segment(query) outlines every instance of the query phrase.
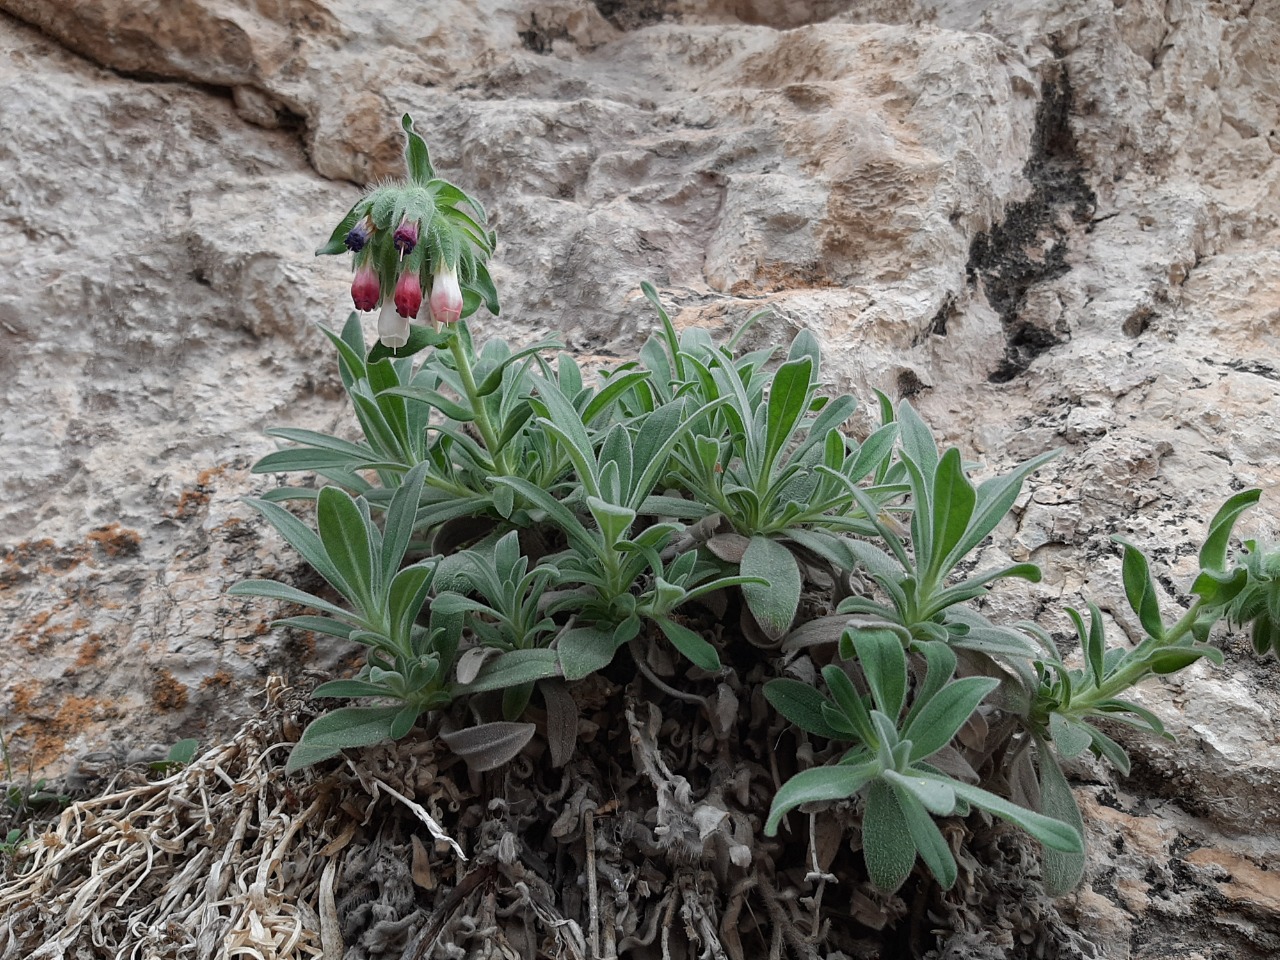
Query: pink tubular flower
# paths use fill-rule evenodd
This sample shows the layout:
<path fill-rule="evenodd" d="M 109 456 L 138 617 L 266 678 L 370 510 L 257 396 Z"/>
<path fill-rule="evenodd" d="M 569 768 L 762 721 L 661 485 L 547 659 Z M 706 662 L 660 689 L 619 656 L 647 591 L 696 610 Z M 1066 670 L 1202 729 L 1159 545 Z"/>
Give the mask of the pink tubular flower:
<path fill-rule="evenodd" d="M 417 221 L 404 220 L 396 229 L 393 235 L 393 242 L 398 253 L 405 257 L 411 253 L 417 244 L 419 236 L 419 226 Z"/>
<path fill-rule="evenodd" d="M 448 267 L 441 263 L 438 267 L 432 281 L 430 304 L 432 317 L 437 323 L 450 324 L 459 320 L 463 307 L 463 300 L 455 269 Z"/>
<path fill-rule="evenodd" d="M 357 270 L 352 283 L 351 290 L 352 299 L 357 310 L 364 311 L 371 311 L 376 309 L 381 293 L 381 285 L 377 274 L 371 266 L 366 264 Z"/>
<path fill-rule="evenodd" d="M 417 315 L 423 299 L 421 286 L 416 271 L 406 270 L 400 276 L 395 287 L 394 300 L 396 309 L 400 316 L 410 320 Z"/>
<path fill-rule="evenodd" d="M 397 315 L 397 309 L 391 300 L 386 300 L 383 305 L 378 317 L 378 336 L 383 345 L 392 349 L 397 349 L 407 344 L 409 332 L 409 319 Z"/>

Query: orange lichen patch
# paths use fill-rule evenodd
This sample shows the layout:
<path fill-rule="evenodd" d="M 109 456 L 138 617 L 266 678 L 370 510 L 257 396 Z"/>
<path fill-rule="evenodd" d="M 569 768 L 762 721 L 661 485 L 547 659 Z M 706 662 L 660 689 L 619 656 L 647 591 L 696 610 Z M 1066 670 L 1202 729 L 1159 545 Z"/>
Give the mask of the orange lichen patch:
<path fill-rule="evenodd" d="M 232 686 L 234 682 L 234 678 L 225 668 L 221 668 L 213 674 L 204 678 L 201 682 L 202 689 L 211 689 L 215 687 L 226 689 Z"/>
<path fill-rule="evenodd" d="M 225 466 L 216 466 L 201 471 L 197 476 L 194 487 L 182 490 L 175 508 L 167 515 L 175 519 L 185 519 L 209 503 L 214 487 L 214 480 L 225 473 Z"/>
<path fill-rule="evenodd" d="M 91 665 L 96 662 L 103 648 L 102 638 L 100 634 L 95 633 L 89 635 L 81 645 L 74 666 L 76 668 L 83 668 Z"/>
<path fill-rule="evenodd" d="M 21 725 L 15 733 L 14 743 L 20 747 L 29 744 L 28 755 L 21 758 L 22 764 L 38 771 L 62 757 L 68 740 L 86 730 L 91 724 L 108 718 L 114 712 L 107 701 L 89 697 L 67 696 L 62 698 L 52 718 L 45 716 L 31 719 Z M 37 692 L 29 685 L 13 691 L 16 711 L 31 714 Z"/>
<path fill-rule="evenodd" d="M 0 554 L 0 589 L 31 579 L 37 573 L 62 573 L 75 568 L 87 558 L 87 551 L 82 544 L 71 548 L 61 548 L 52 539 L 45 539 L 23 542 L 3 549 Z"/>
<path fill-rule="evenodd" d="M 754 277 L 740 280 L 731 285 L 729 292 L 735 296 L 750 296 L 762 293 L 782 292 L 789 290 L 839 286 L 839 281 L 824 273 L 820 264 L 799 266 L 765 262 L 759 264 Z"/>
<path fill-rule="evenodd" d="M 152 702 L 159 709 L 163 711 L 172 711 L 182 709 L 188 703 L 189 695 L 187 686 L 176 679 L 171 672 L 165 669 L 157 671 L 157 676 L 152 689 Z"/>
<path fill-rule="evenodd" d="M 15 643 L 25 650 L 43 649 L 66 640 L 90 627 L 90 621 L 82 616 L 77 616 L 69 622 L 57 622 L 53 619 L 58 615 L 78 608 L 78 602 L 72 597 L 64 597 L 53 606 L 36 612 L 15 626 L 8 638 L 11 643 Z"/>
<path fill-rule="evenodd" d="M 39 690 L 38 685 L 33 681 L 24 684 L 20 684 L 12 688 L 13 705 L 15 713 L 26 714 L 30 712 L 35 698 Z"/>
<path fill-rule="evenodd" d="M 97 528 L 87 535 L 87 540 L 99 547 L 108 557 L 115 557 L 137 553 L 141 542 L 141 535 L 136 531 L 124 528 L 117 522 Z"/>
<path fill-rule="evenodd" d="M 189 490 L 183 490 L 176 506 L 169 516 L 176 518 L 187 518 L 199 508 L 206 505 L 210 499 L 210 494 L 197 488 Z"/>

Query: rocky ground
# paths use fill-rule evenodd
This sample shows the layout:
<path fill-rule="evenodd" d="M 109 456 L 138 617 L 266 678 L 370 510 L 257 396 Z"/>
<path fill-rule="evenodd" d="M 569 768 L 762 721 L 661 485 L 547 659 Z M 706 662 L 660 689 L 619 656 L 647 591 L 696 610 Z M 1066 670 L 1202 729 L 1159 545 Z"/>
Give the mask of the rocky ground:
<path fill-rule="evenodd" d="M 1061 606 L 1090 596 L 1126 629 L 1113 531 L 1152 550 L 1170 596 L 1186 583 L 1208 516 L 1233 489 L 1264 488 L 1249 533 L 1274 537 L 1280 496 L 1280 3 L 1076 0 L 968 2 L 452 0 L 421 6 L 381 0 L 197 0 L 71 4 L 0 0 L 0 233 L 9 252 L 0 285 L 0 384 L 7 412 L 0 436 L 0 614 L 10 652 L 0 673 L 0 724 L 17 770 L 57 776 L 189 735 L 216 744 L 255 710 L 268 674 L 305 686 L 343 666 L 350 650 L 267 631 L 270 610 L 223 595 L 237 579 L 293 573 L 296 560 L 238 501 L 272 482 L 247 472 L 278 423 L 328 429 L 347 422 L 327 344 L 312 324 L 345 317 L 347 271 L 310 253 L 364 183 L 399 172 L 398 114 L 412 111 L 442 173 L 484 199 L 501 238 L 494 269 L 505 307 L 493 329 L 520 341 L 556 335 L 581 356 L 629 357 L 650 329 L 638 284 L 650 279 L 686 323 L 723 327 L 764 306 L 775 311 L 767 336 L 780 344 L 804 327 L 821 336 L 840 388 L 908 397 L 965 456 L 997 468 L 1055 446 L 1066 452 L 1034 478 L 1007 534 L 1013 553 L 1047 567 L 1043 584 L 1002 593 L 995 603 L 1064 634 Z M 1132 740 L 1135 776 L 1118 784 L 1099 767 L 1075 769 L 1094 854 L 1085 888 L 1058 907 L 1106 958 L 1271 956 L 1280 945 L 1278 668 L 1227 635 L 1227 662 L 1144 688 L 1141 698 L 1180 737 L 1177 744 Z"/>

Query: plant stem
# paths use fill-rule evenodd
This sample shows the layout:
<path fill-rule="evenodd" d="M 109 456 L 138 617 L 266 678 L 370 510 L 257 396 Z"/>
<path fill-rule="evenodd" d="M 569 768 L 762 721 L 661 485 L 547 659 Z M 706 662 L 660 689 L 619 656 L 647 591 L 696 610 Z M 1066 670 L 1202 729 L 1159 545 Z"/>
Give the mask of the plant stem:
<path fill-rule="evenodd" d="M 511 476 L 510 467 L 504 451 L 500 447 L 497 433 L 490 421 L 484 399 L 479 396 L 470 361 L 460 337 L 455 334 L 450 340 L 450 346 L 463 387 L 475 415 L 475 423 L 493 462 L 495 473 L 500 476 Z"/>
<path fill-rule="evenodd" d="M 1136 659 L 1106 679 L 1099 687 L 1072 698 L 1070 712 L 1082 714 L 1097 704 L 1112 699 L 1145 677 L 1151 670 L 1145 659 Z M 1197 599 L 1182 617 L 1153 646 L 1157 648 L 1163 648 L 1175 645 L 1192 629 L 1199 616 L 1202 600 Z"/>

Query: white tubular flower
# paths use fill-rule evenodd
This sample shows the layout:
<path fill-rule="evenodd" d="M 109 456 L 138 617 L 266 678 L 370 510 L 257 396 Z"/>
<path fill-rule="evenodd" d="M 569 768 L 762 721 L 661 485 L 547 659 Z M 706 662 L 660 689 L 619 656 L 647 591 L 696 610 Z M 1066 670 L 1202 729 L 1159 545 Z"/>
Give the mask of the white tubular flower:
<path fill-rule="evenodd" d="M 410 323 L 409 319 L 398 314 L 395 302 L 392 298 L 386 298 L 379 313 L 377 326 L 379 339 L 383 345 L 391 349 L 397 349 L 406 345 L 408 341 Z"/>
<path fill-rule="evenodd" d="M 432 317 L 437 323 L 450 324 L 458 320 L 463 308 L 463 300 L 455 269 L 445 266 L 442 261 L 438 266 L 433 278 L 430 299 L 430 306 Z"/>

